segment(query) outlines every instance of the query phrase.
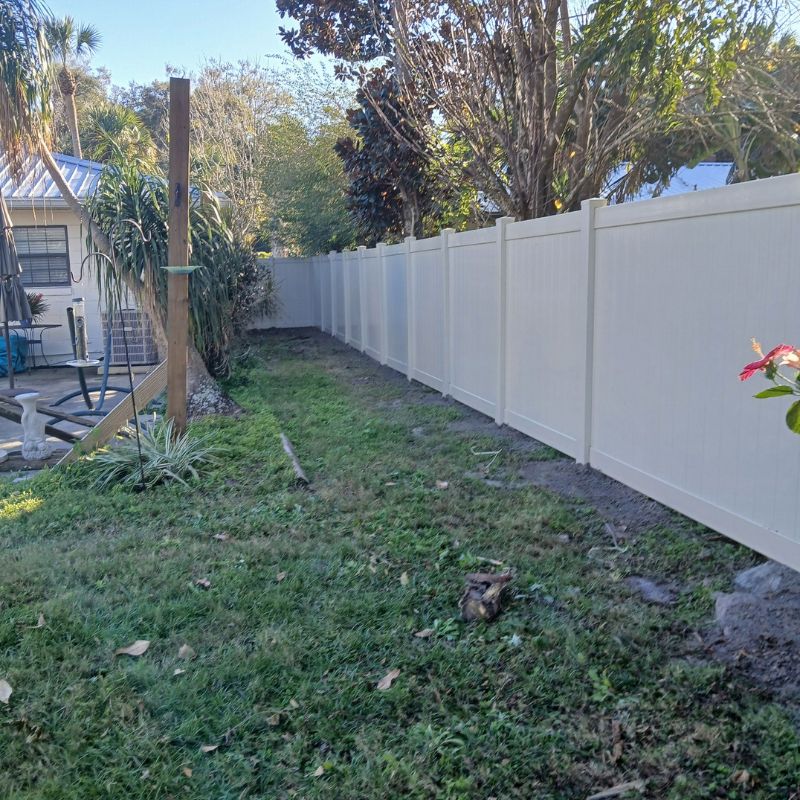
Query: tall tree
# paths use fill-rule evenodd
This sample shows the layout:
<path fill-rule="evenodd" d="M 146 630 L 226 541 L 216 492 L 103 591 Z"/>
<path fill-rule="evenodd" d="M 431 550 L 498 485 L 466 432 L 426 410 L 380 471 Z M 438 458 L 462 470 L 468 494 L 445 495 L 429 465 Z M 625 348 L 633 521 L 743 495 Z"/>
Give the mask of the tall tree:
<path fill-rule="evenodd" d="M 110 94 L 111 101 L 133 111 L 149 131 L 159 151 L 165 158 L 168 150 L 169 82 L 162 80 L 155 80 L 148 84 L 139 84 L 132 82 L 125 88 L 113 87 Z"/>
<path fill-rule="evenodd" d="M 657 3 L 640 0 L 604 0 L 594 3 L 576 21 L 566 0 L 454 0 L 420 3 L 415 0 L 394 0 L 402 9 L 396 40 L 404 53 L 409 77 L 406 94 L 422 95 L 425 101 L 409 108 L 434 107 L 443 126 L 428 125 L 430 143 L 446 158 L 445 145 L 453 135 L 469 148 L 466 173 L 505 213 L 524 219 L 576 208 L 583 199 L 600 194 L 609 171 L 625 160 L 637 166 L 628 173 L 625 190 L 632 191 L 648 165 L 642 159 L 653 137 L 663 136 L 672 129 L 679 102 L 688 96 L 696 96 L 703 107 L 717 101 L 721 85 L 739 65 L 743 42 L 770 23 L 773 8 L 760 0 L 669 0 Z M 418 116 L 417 125 L 425 125 L 425 116 Z"/>
<path fill-rule="evenodd" d="M 65 105 L 67 124 L 71 134 L 73 155 L 79 158 L 83 158 L 75 99 L 78 83 L 78 73 L 73 67 L 73 62 L 94 53 L 100 45 L 101 37 L 98 30 L 92 25 L 78 25 L 72 16 L 67 15 L 62 18 L 48 18 L 45 24 L 46 35 L 52 55 L 57 61 L 57 83 Z"/>
<path fill-rule="evenodd" d="M 349 248 L 356 244 L 356 230 L 351 220 L 345 201 L 347 182 L 341 161 L 334 151 L 335 142 L 350 131 L 344 113 L 337 109 L 331 109 L 328 118 L 312 126 L 304 115 L 286 112 L 270 129 L 270 157 L 264 185 L 265 193 L 270 200 L 270 219 L 262 230 L 261 238 L 269 248 L 281 250 L 293 255 L 311 255 Z"/>
<path fill-rule="evenodd" d="M 759 38 L 748 41 L 741 65 L 722 86 L 717 104 L 709 108 L 688 107 L 681 110 L 687 138 L 695 141 L 697 151 L 703 156 L 710 154 L 734 161 L 734 181 L 739 182 L 797 171 L 800 163 L 800 45 L 792 34 L 784 34 L 772 39 L 765 30 Z"/>
<path fill-rule="evenodd" d="M 192 100 L 192 149 L 194 174 L 205 183 L 225 193 L 232 202 L 233 223 L 238 235 L 252 239 L 268 216 L 267 200 L 262 189 L 270 152 L 269 128 L 291 104 L 291 97 L 279 84 L 274 73 L 257 63 L 246 61 L 234 63 L 211 60 L 204 64 L 196 80 Z"/>
<path fill-rule="evenodd" d="M 148 129 L 131 109 L 114 103 L 102 102 L 89 108 L 86 113 L 83 138 L 87 155 L 93 160 L 101 162 L 113 161 L 136 164 L 141 171 L 152 173 L 157 169 L 157 149 Z"/>
<path fill-rule="evenodd" d="M 405 107 L 416 104 L 415 92 L 400 94 L 397 89 L 399 84 L 407 86 L 411 78 L 405 64 L 405 52 L 397 46 L 397 33 L 404 25 L 405 8 L 399 0 L 332 0 L 323 4 L 306 0 L 276 0 L 281 17 L 289 16 L 297 22 L 296 29 L 281 28 L 281 35 L 296 57 L 303 59 L 315 51 L 337 58 L 337 71 L 340 76 L 357 80 L 359 84 L 359 105 L 350 115 L 357 136 L 344 138 L 339 149 L 350 179 L 349 196 L 358 221 L 368 234 L 392 233 L 398 210 L 404 235 L 420 235 L 426 198 L 419 193 L 429 182 L 427 153 L 425 147 L 417 147 L 413 158 L 408 158 L 410 138 L 419 144 L 422 140 L 411 128 L 426 115 L 424 106 L 411 111 Z M 382 167 L 386 167 L 389 192 L 374 192 L 369 176 L 375 177 Z M 368 138 L 363 138 L 365 118 L 369 119 Z M 387 223 L 382 232 L 379 227 L 383 218 Z M 405 121 L 401 124 L 394 123 L 401 118 Z"/>
<path fill-rule="evenodd" d="M 355 136 L 340 137 L 335 149 L 342 159 L 349 181 L 347 189 L 348 205 L 361 233 L 371 241 L 408 235 L 422 236 L 424 216 L 433 208 L 434 193 L 433 168 L 427 143 L 407 110 L 397 80 L 380 67 L 370 71 L 356 95 L 358 105 L 348 112 L 347 118 Z"/>

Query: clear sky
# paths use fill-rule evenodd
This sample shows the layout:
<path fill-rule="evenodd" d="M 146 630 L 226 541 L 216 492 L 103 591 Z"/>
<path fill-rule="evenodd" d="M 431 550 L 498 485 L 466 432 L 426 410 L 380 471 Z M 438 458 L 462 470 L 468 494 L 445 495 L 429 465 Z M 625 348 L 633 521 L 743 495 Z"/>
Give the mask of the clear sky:
<path fill-rule="evenodd" d="M 267 55 L 290 55 L 280 39 L 278 29 L 281 22 L 273 0 L 131 0 L 47 0 L 47 4 L 55 16 L 72 15 L 78 22 L 95 24 L 103 38 L 102 46 L 90 61 L 94 67 L 104 66 L 109 69 L 113 84 L 126 85 L 131 81 L 142 83 L 165 77 L 165 64 L 192 71 L 207 57 L 221 57 L 231 62 L 241 59 L 264 60 Z"/>

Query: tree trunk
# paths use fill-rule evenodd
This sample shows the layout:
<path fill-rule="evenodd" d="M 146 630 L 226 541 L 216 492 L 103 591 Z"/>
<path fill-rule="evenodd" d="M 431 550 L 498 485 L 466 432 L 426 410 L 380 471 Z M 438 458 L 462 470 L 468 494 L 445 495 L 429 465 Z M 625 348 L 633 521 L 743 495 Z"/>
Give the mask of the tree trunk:
<path fill-rule="evenodd" d="M 202 413 L 230 413 L 234 405 L 230 399 L 224 394 L 210 374 L 200 354 L 190 338 L 189 347 L 187 384 L 190 411 L 196 415 Z M 39 153 L 49 173 L 70 209 L 78 216 L 84 228 L 89 231 L 97 250 L 113 261 L 112 243 L 100 228 L 74 193 L 64 178 L 58 166 L 44 142 L 40 141 Z M 164 321 L 156 299 L 152 291 L 143 293 L 136 291 L 137 287 L 129 286 L 133 294 L 138 297 L 151 320 L 154 336 L 161 354 L 166 354 L 166 331 Z M 203 395 L 196 403 L 191 396 L 193 391 L 198 391 Z"/>
<path fill-rule="evenodd" d="M 64 102 L 66 119 L 72 142 L 73 157 L 83 158 L 75 101 L 76 81 L 69 69 L 65 66 L 60 71 L 58 77 L 59 88 Z"/>

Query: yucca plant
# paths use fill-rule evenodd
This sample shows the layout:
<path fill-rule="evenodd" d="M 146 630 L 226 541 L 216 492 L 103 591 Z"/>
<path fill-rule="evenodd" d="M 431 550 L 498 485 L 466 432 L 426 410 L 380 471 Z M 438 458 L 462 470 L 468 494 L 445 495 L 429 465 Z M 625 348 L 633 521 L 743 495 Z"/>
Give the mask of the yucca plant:
<path fill-rule="evenodd" d="M 190 433 L 176 434 L 173 427 L 173 420 L 169 419 L 148 427 L 140 426 L 138 442 L 135 428 L 127 427 L 122 432 L 122 437 L 91 455 L 87 460 L 94 475 L 95 488 L 104 489 L 116 485 L 132 488 L 151 488 L 162 483 L 175 482 L 186 485 L 188 480 L 199 478 L 201 468 L 213 465 L 216 461 L 215 449 L 206 438 L 195 436 Z"/>
<path fill-rule="evenodd" d="M 251 249 L 235 238 L 213 193 L 195 188 L 191 196 L 190 223 L 191 263 L 204 267 L 192 275 L 190 282 L 190 321 L 193 340 L 210 373 L 216 377 L 228 376 L 230 367 L 229 354 L 232 337 L 260 308 L 268 313 L 275 294 L 270 273 L 259 266 Z M 162 268 L 167 265 L 168 186 L 163 178 L 143 174 L 135 163 L 111 163 L 103 171 L 88 205 L 92 218 L 109 237 L 114 257 L 114 268 L 110 269 L 104 257 L 98 258 L 97 275 L 110 307 L 116 307 L 121 285 L 132 288 L 145 309 L 166 318 L 167 274 Z"/>

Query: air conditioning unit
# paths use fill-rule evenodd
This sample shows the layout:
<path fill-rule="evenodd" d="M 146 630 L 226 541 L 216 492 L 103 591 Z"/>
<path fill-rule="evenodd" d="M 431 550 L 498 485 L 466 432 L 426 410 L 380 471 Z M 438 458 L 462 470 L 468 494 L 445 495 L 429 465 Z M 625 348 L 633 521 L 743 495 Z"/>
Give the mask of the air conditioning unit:
<path fill-rule="evenodd" d="M 111 339 L 110 362 L 111 366 L 127 365 L 129 358 L 131 365 L 146 365 L 158 363 L 158 354 L 152 332 L 152 327 L 149 317 L 135 308 L 129 308 L 114 312 L 112 316 L 103 311 L 102 322 L 104 342 L 111 324 Z"/>

